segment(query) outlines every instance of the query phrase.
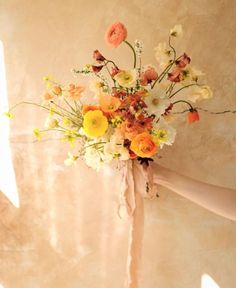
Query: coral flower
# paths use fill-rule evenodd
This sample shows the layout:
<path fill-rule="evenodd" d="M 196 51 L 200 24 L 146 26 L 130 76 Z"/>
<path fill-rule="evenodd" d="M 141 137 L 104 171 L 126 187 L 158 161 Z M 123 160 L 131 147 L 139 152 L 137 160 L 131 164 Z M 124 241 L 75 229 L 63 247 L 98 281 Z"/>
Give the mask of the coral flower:
<path fill-rule="evenodd" d="M 54 86 L 52 90 L 54 94 L 58 96 L 59 95 L 62 93 L 62 90 L 60 86 Z"/>
<path fill-rule="evenodd" d="M 79 100 L 81 96 L 81 94 L 84 90 L 85 88 L 81 86 L 75 86 L 74 84 L 70 84 L 69 87 L 69 97 L 73 99 L 74 100 Z"/>
<path fill-rule="evenodd" d="M 43 99 L 47 101 L 49 101 L 53 99 L 54 97 L 52 94 L 46 93 L 43 95 Z"/>
<path fill-rule="evenodd" d="M 100 110 L 100 107 L 96 105 L 85 105 L 87 104 L 83 105 L 82 112 L 82 113 L 84 116 L 87 112 L 96 110 Z"/>
<path fill-rule="evenodd" d="M 83 127 L 86 134 L 87 135 L 93 138 L 101 137 L 102 136 L 106 133 L 108 126 L 108 122 L 107 118 L 103 115 L 102 111 L 98 110 L 93 110 L 95 111 L 90 111 L 85 114 L 83 123 Z"/>
<path fill-rule="evenodd" d="M 141 157 L 146 158 L 151 157 L 155 154 L 157 153 L 157 146 L 152 137 L 149 133 L 145 132 L 139 134 L 132 140 L 130 148 L 135 154 Z"/>
<path fill-rule="evenodd" d="M 191 123 L 195 122 L 200 120 L 199 114 L 197 110 L 196 109 L 192 109 L 188 112 L 187 116 L 188 118 L 188 122 Z"/>
<path fill-rule="evenodd" d="M 152 82 L 152 81 L 157 79 L 158 77 L 158 76 L 157 72 L 155 68 L 151 66 L 148 66 L 146 70 L 142 73 L 141 72 L 140 81 L 141 85 L 145 86 Z"/>
<path fill-rule="evenodd" d="M 105 35 L 105 39 L 107 43 L 111 46 L 115 48 L 117 47 L 126 39 L 127 35 L 127 30 L 123 24 L 119 22 L 116 22 L 110 26 L 107 31 Z"/>
<path fill-rule="evenodd" d="M 121 104 L 120 100 L 117 98 L 112 96 L 106 95 L 101 95 L 99 100 L 101 108 L 102 111 L 106 113 L 112 113 L 116 111 L 119 107 Z"/>

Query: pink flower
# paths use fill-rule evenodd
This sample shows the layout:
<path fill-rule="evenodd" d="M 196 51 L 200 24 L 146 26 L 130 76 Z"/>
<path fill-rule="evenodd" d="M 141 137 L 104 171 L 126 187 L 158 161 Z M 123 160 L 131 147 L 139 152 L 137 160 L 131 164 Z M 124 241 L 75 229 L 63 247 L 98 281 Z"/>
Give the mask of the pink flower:
<path fill-rule="evenodd" d="M 117 47 L 126 39 L 127 35 L 127 30 L 123 24 L 119 22 L 116 22 L 110 26 L 107 31 L 105 35 L 105 39 L 107 43 L 111 46 L 115 48 Z"/>
<path fill-rule="evenodd" d="M 152 81 L 157 79 L 158 77 L 157 71 L 156 71 L 154 67 L 148 66 L 146 70 L 142 73 L 141 72 L 140 81 L 141 85 L 145 86 L 152 82 Z"/>
<path fill-rule="evenodd" d="M 180 58 L 180 59 L 176 61 L 176 66 L 180 68 L 185 68 L 186 65 L 190 63 L 191 59 L 185 52 Z"/>
<path fill-rule="evenodd" d="M 93 53 L 93 58 L 98 62 L 104 62 L 102 61 L 106 60 L 104 56 L 97 50 L 96 49 Z"/>
<path fill-rule="evenodd" d="M 175 67 L 170 74 L 169 72 L 168 74 L 168 78 L 166 78 L 172 82 L 180 82 L 182 79 L 182 71 L 179 67 Z"/>

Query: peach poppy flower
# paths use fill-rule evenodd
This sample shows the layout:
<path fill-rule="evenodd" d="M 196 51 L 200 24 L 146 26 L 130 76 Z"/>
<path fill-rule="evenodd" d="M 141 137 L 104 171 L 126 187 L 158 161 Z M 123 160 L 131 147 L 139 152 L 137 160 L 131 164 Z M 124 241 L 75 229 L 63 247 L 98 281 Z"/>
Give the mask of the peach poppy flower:
<path fill-rule="evenodd" d="M 197 110 L 195 109 L 191 109 L 188 113 L 187 115 L 188 121 L 190 124 L 196 122 L 200 120 L 199 114 Z"/>
<path fill-rule="evenodd" d="M 96 110 L 100 110 L 100 107 L 96 105 L 85 105 L 87 104 L 83 105 L 82 112 L 82 113 L 84 116 L 87 112 Z"/>
<path fill-rule="evenodd" d="M 62 92 L 62 90 L 60 86 L 54 86 L 52 90 L 55 95 L 60 95 Z"/>
<path fill-rule="evenodd" d="M 73 99 L 74 100 L 79 100 L 81 96 L 81 94 L 85 89 L 84 87 L 80 86 L 75 86 L 74 84 L 70 84 L 69 87 L 69 97 Z"/>
<path fill-rule="evenodd" d="M 109 27 L 105 35 L 105 39 L 107 43 L 111 46 L 115 48 L 117 47 L 126 39 L 127 35 L 127 30 L 125 26 L 121 23 L 119 22 L 115 22 Z"/>
<path fill-rule="evenodd" d="M 99 100 L 99 102 L 101 109 L 104 113 L 109 113 L 109 114 L 114 112 L 120 107 L 121 103 L 119 99 L 115 97 L 107 95 L 100 95 Z"/>
<path fill-rule="evenodd" d="M 146 158 L 152 157 L 153 155 L 157 153 L 157 146 L 152 137 L 149 133 L 145 132 L 144 132 L 140 134 L 139 134 L 133 139 L 131 143 L 130 148 L 135 154 L 141 157 Z"/>
<path fill-rule="evenodd" d="M 47 92 L 47 93 L 44 94 L 43 97 L 44 100 L 49 101 L 53 99 L 55 97 L 53 95 Z"/>

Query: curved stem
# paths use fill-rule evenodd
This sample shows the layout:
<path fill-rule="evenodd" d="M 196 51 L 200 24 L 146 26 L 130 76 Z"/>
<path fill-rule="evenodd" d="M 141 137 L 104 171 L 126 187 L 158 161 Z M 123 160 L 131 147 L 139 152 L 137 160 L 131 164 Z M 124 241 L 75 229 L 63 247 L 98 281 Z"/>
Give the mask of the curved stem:
<path fill-rule="evenodd" d="M 134 59 L 134 68 L 136 68 L 136 53 L 133 47 L 128 41 L 124 40 L 123 42 L 127 44 L 131 49 L 133 51 Z"/>
<path fill-rule="evenodd" d="M 189 87 L 197 85 L 195 86 L 202 86 L 196 83 L 192 84 L 190 84 L 179 89 L 171 95 L 170 95 L 169 99 L 173 97 L 179 92 L 184 89 Z"/>
<path fill-rule="evenodd" d="M 176 59 L 176 51 L 174 47 L 172 46 L 171 41 L 171 36 L 169 36 L 169 40 L 168 43 L 174 54 L 174 58 L 173 60 L 175 63 Z"/>
<path fill-rule="evenodd" d="M 193 106 L 187 101 L 183 100 L 179 100 L 172 103 L 174 105 L 178 103 L 182 103 L 180 102 L 188 104 L 191 110 L 194 110 Z"/>

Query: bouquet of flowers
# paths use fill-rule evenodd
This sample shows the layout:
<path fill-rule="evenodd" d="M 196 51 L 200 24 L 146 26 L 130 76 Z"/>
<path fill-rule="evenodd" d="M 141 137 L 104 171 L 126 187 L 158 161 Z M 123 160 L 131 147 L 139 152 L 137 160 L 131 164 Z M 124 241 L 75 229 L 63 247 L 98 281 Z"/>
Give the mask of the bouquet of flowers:
<path fill-rule="evenodd" d="M 212 97 L 212 93 L 209 87 L 200 81 L 204 74 L 190 64 L 192 59 L 185 53 L 178 55 L 172 43 L 174 38 L 182 37 L 182 25 L 176 25 L 170 32 L 168 42 L 159 44 L 155 49 L 155 55 L 157 62 L 157 68 L 153 65 L 142 65 L 143 42 L 136 40 L 133 45 L 127 41 L 127 29 L 122 23 L 117 22 L 109 27 L 105 35 L 105 40 L 112 48 L 116 48 L 123 43 L 132 51 L 133 65 L 129 70 L 125 70 L 112 60 L 108 59 L 97 50 L 93 51 L 93 63 L 87 64 L 80 70 L 72 69 L 75 76 L 82 74 L 92 77 L 88 88 L 76 83 L 65 85 L 58 83 L 49 76 L 44 77 L 46 84 L 46 90 L 41 104 L 26 102 L 40 107 L 47 111 L 48 115 L 45 122 L 45 129 L 34 129 L 35 136 L 38 140 L 47 132 L 55 131 L 60 134 L 61 139 L 70 143 L 71 148 L 65 161 L 65 165 L 71 165 L 80 157 L 84 158 L 88 166 L 98 170 L 105 164 L 114 161 L 124 161 L 137 158 L 141 163 L 150 161 L 165 145 L 172 145 L 175 139 L 176 131 L 172 124 L 174 119 L 173 114 L 174 107 L 179 103 L 186 103 L 188 110 L 187 117 L 189 124 L 199 120 L 198 110 L 190 102 L 194 102 Z M 89 89 L 93 94 L 93 100 L 89 101 L 86 93 Z M 176 95 L 183 95 L 181 99 Z M 7 116 L 11 116 L 10 111 Z"/>

